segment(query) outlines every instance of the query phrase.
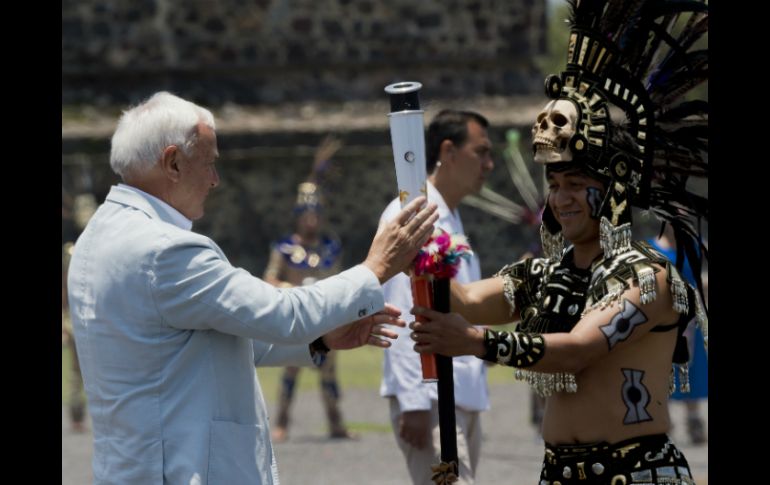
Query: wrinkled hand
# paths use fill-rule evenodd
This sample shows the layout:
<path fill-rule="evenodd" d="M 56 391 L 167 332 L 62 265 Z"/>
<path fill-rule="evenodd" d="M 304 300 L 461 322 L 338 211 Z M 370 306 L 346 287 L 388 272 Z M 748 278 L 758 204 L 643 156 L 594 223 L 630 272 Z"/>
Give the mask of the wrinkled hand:
<path fill-rule="evenodd" d="M 373 241 L 366 259 L 363 264 L 373 271 L 382 284 L 398 273 L 405 270 L 410 266 L 418 251 L 431 235 L 433 231 L 433 225 L 438 218 L 437 204 L 430 204 L 425 208 L 416 212 L 420 206 L 426 202 L 426 198 L 421 195 L 408 204 L 392 221 L 381 225 Z M 415 213 L 414 217 L 410 217 Z"/>
<path fill-rule="evenodd" d="M 426 410 L 419 410 L 417 411 L 409 411 L 401 413 L 398 422 L 398 431 L 401 438 L 415 448 L 422 449 L 426 447 L 430 442 L 431 425 L 430 412 Z"/>
<path fill-rule="evenodd" d="M 482 329 L 474 326 L 457 313 L 444 313 L 417 306 L 412 309 L 413 315 L 419 315 L 424 318 L 424 322 L 416 321 L 409 326 L 413 331 L 410 336 L 417 342 L 414 346 L 414 350 L 421 353 L 436 353 L 447 356 L 473 355 L 480 357 L 484 355 L 485 351 L 483 342 L 484 334 Z"/>
<path fill-rule="evenodd" d="M 386 303 L 385 308 L 381 311 L 332 330 L 323 336 L 323 342 L 331 349 L 343 350 L 357 348 L 367 344 L 377 347 L 385 348 L 390 347 L 391 342 L 381 337 L 393 339 L 398 338 L 398 333 L 388 329 L 385 325 L 393 325 L 405 328 L 406 322 L 398 318 L 401 313 L 397 307 Z"/>

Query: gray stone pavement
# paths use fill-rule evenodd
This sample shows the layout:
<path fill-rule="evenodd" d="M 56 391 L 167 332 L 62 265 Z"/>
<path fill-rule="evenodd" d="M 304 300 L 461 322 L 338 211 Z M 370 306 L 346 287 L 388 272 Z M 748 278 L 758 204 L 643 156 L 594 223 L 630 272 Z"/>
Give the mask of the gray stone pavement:
<path fill-rule="evenodd" d="M 318 485 L 347 484 L 402 485 L 409 483 L 407 472 L 390 430 L 388 405 L 386 400 L 378 396 L 376 390 L 345 390 L 341 405 L 346 420 L 361 436 L 356 440 L 327 440 L 326 425 L 318 391 L 303 392 L 295 399 L 290 440 L 274 446 L 283 485 L 313 484 Z M 528 422 L 529 402 L 528 389 L 525 384 L 516 382 L 491 387 L 492 410 L 482 415 L 483 439 L 481 461 L 476 483 L 480 485 L 531 485 L 537 482 L 542 456 L 542 444 Z M 92 436 L 90 432 L 76 434 L 71 431 L 65 409 L 62 407 L 62 485 L 85 485 L 91 483 Z M 708 446 L 691 447 L 686 436 L 684 406 L 675 402 L 671 408 L 674 427 L 670 434 L 689 461 L 698 485 L 707 485 L 708 469 Z M 708 403 L 702 409 L 704 417 L 708 416 Z M 268 403 L 270 411 L 275 409 L 274 403 Z"/>

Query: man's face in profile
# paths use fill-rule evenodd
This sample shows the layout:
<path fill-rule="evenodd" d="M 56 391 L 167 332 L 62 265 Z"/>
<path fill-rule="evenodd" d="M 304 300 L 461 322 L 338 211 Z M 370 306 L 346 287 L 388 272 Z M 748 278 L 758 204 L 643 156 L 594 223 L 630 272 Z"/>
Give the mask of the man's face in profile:
<path fill-rule="evenodd" d="M 189 156 L 184 155 L 181 150 L 176 153 L 179 158 L 180 182 L 177 209 L 188 218 L 192 220 L 200 219 L 204 214 L 204 204 L 210 190 L 219 184 L 219 177 L 215 165 L 218 155 L 216 136 L 214 130 L 201 123 L 198 127 L 198 136 L 196 141 L 189 151 Z"/>

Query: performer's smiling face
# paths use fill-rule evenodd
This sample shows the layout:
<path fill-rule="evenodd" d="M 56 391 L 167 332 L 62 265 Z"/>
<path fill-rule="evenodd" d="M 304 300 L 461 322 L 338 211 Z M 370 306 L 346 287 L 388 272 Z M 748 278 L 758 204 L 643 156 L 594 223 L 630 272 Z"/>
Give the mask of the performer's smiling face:
<path fill-rule="evenodd" d="M 599 220 L 594 216 L 597 212 L 596 201 L 596 189 L 603 195 L 605 190 L 601 182 L 588 176 L 578 168 L 558 172 L 553 170 L 546 170 L 549 189 L 548 203 L 557 221 L 562 227 L 562 235 L 573 244 L 582 244 L 599 240 Z"/>

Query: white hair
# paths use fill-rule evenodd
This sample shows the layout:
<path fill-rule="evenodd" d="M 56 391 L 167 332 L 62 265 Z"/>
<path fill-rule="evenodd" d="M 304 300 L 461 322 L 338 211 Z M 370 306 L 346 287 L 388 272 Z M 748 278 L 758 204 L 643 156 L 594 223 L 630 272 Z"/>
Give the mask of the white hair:
<path fill-rule="evenodd" d="M 124 112 L 119 121 L 111 142 L 110 164 L 114 172 L 124 178 L 129 174 L 140 174 L 152 168 L 160 158 L 164 148 L 175 144 L 184 154 L 188 154 L 197 137 L 197 125 L 202 122 L 213 130 L 216 127 L 212 113 L 208 110 L 167 92 L 158 92 L 142 103 Z"/>

